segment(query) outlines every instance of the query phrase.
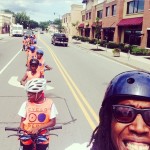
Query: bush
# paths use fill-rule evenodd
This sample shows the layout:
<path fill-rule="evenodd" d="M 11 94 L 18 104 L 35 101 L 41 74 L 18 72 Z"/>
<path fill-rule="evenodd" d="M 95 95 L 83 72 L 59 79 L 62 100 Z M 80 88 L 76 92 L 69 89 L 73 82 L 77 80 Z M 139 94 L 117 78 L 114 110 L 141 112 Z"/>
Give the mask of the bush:
<path fill-rule="evenodd" d="M 100 46 L 105 47 L 106 47 L 107 41 L 105 40 L 101 41 L 100 42 Z"/>
<path fill-rule="evenodd" d="M 138 55 L 149 55 L 149 51 L 145 49 L 139 48 L 134 46 L 133 48 L 132 46 L 131 53 L 131 54 Z"/>
<path fill-rule="evenodd" d="M 113 48 L 111 49 L 118 48 L 118 44 L 117 44 L 113 42 L 109 42 L 107 45 L 108 48 Z"/>
<path fill-rule="evenodd" d="M 76 36 L 72 36 L 72 39 L 76 39 L 78 37 Z"/>
<path fill-rule="evenodd" d="M 97 42 L 97 40 L 96 39 L 93 39 L 89 40 L 89 43 L 92 44 L 96 44 Z"/>

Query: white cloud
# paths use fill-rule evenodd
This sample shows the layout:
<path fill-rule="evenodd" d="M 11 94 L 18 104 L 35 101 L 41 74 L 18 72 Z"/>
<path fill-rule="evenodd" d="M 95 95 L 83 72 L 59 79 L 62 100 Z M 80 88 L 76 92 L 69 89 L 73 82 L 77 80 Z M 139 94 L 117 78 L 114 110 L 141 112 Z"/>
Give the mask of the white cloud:
<path fill-rule="evenodd" d="M 71 7 L 71 4 L 81 4 L 82 6 L 82 0 L 12 0 L 6 1 L 6 0 L 4 1 L 0 1 L 0 10 L 7 9 L 8 9 L 16 13 L 19 12 L 25 11 L 30 17 L 30 19 L 32 19 L 36 21 L 41 21 L 54 20 L 54 18 L 58 18 L 58 15 L 61 16 L 66 13 L 70 11 Z M 57 15 L 54 15 L 54 13 L 55 11 Z"/>

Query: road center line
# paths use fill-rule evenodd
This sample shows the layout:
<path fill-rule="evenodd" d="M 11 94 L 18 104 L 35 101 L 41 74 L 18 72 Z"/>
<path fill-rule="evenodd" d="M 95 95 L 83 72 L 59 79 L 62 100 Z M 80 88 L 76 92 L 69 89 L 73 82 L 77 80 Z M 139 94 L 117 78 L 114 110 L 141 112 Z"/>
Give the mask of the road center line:
<path fill-rule="evenodd" d="M 12 62 L 19 54 L 21 51 L 22 50 L 18 51 L 18 52 L 6 65 L 1 69 L 0 74 L 2 74 L 5 70 Z"/>

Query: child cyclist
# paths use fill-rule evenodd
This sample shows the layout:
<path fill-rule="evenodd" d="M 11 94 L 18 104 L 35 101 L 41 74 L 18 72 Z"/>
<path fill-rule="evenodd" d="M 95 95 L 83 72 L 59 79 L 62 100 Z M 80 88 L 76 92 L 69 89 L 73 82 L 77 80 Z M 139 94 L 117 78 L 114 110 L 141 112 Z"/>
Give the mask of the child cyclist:
<path fill-rule="evenodd" d="M 27 92 L 28 100 L 23 103 L 18 113 L 19 116 L 21 116 L 20 128 L 26 131 L 28 135 L 29 134 L 35 134 L 41 129 L 48 128 L 46 127 L 51 127 L 55 126 L 56 122 L 56 116 L 58 113 L 56 108 L 55 105 L 52 100 L 45 97 L 44 98 L 44 94 L 43 90 L 45 89 L 46 84 L 46 80 L 42 78 L 34 78 L 26 83 L 25 88 Z M 21 150 L 32 150 L 33 146 L 33 144 L 32 140 L 24 142 L 22 140 L 21 143 Z M 40 144 L 37 144 L 36 146 L 36 150 L 48 150 L 49 140 L 45 142 Z"/>
<path fill-rule="evenodd" d="M 21 81 L 20 80 L 21 85 L 25 85 L 26 81 L 30 80 L 34 78 L 42 78 L 42 73 L 38 71 L 37 70 L 37 69 L 39 65 L 39 61 L 36 59 L 31 59 L 30 62 L 30 70 L 27 70 L 24 76 Z"/>
<path fill-rule="evenodd" d="M 30 46 L 30 50 L 26 52 L 27 56 L 27 61 L 26 66 L 29 67 L 30 60 L 36 58 L 36 47 L 32 45 Z"/>
<path fill-rule="evenodd" d="M 49 70 L 51 70 L 53 68 L 51 67 L 45 63 L 45 61 L 43 57 L 44 53 L 42 50 L 37 50 L 36 55 L 37 53 L 37 58 L 39 62 L 39 66 L 38 66 L 37 70 L 42 73 L 43 79 L 44 77 L 44 71 Z M 45 70 L 45 68 L 46 68 L 46 69 Z"/>

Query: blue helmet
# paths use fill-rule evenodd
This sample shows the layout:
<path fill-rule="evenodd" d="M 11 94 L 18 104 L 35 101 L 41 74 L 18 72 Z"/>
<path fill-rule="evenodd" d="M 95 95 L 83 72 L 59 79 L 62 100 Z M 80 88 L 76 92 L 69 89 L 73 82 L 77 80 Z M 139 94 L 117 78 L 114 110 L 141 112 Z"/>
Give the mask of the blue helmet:
<path fill-rule="evenodd" d="M 150 73 L 142 71 L 135 70 L 133 71 L 127 71 L 120 74 L 114 77 L 109 84 L 105 94 L 104 99 L 102 105 L 103 106 L 107 103 L 114 103 L 114 100 L 118 98 L 122 98 L 120 99 L 127 98 L 134 98 L 145 99 L 150 101 Z"/>
<path fill-rule="evenodd" d="M 35 46 L 30 46 L 30 49 L 32 52 L 35 51 Z"/>
<path fill-rule="evenodd" d="M 44 55 L 44 54 L 43 50 L 37 50 L 37 54 Z"/>

